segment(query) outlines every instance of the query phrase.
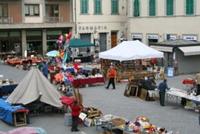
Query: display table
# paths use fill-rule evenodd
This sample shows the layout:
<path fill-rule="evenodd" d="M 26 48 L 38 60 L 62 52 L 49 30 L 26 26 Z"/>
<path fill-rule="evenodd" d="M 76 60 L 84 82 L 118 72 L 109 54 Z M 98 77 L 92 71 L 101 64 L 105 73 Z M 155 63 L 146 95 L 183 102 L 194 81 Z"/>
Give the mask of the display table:
<path fill-rule="evenodd" d="M 145 71 L 135 71 L 132 70 L 128 71 L 124 71 L 120 73 L 120 71 L 117 76 L 117 81 L 119 81 L 123 79 L 128 79 L 132 77 L 135 79 L 144 79 L 144 77 L 155 77 L 156 73 L 155 72 Z"/>
<path fill-rule="evenodd" d="M 168 103 L 170 101 L 175 101 L 176 103 L 180 102 L 178 101 L 182 99 L 182 98 L 192 101 L 196 103 L 200 103 L 200 96 L 188 95 L 186 91 L 180 89 L 174 88 L 170 88 L 170 90 L 166 92 L 167 96 L 166 95 Z"/>
<path fill-rule="evenodd" d="M 83 86 L 88 84 L 88 85 L 100 83 L 105 83 L 104 77 L 95 77 L 93 78 L 88 78 L 78 79 L 74 79 L 72 83 L 74 87 L 78 87 Z"/>
<path fill-rule="evenodd" d="M 14 106 L 2 99 L 0 99 L 0 119 L 7 123 L 15 126 L 19 126 L 26 125 L 27 123 L 27 115 L 29 111 L 27 111 L 29 110 L 23 107 L 24 106 L 18 105 Z"/>

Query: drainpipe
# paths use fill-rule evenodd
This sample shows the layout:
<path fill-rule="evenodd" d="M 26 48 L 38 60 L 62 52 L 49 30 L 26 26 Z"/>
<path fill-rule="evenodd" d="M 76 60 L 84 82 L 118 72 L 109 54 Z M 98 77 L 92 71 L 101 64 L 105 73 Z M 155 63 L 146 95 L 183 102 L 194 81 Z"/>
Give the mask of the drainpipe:
<path fill-rule="evenodd" d="M 77 18 L 76 5 L 76 0 L 74 0 L 74 13 L 75 25 L 75 35 L 77 35 Z"/>

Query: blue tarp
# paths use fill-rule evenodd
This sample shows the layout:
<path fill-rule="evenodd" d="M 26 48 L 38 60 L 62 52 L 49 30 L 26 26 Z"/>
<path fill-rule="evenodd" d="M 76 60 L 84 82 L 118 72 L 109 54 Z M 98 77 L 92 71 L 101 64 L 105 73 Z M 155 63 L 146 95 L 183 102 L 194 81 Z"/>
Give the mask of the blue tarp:
<path fill-rule="evenodd" d="M 11 94 L 17 86 L 19 84 L 13 84 L 9 85 L 4 85 L 0 86 L 0 97 L 2 95 L 3 96 L 4 95 Z"/>
<path fill-rule="evenodd" d="M 19 105 L 17 106 L 13 106 L 9 103 L 5 102 L 5 100 L 1 99 L 0 100 L 0 119 L 6 122 L 7 123 L 14 125 L 13 124 L 13 113 L 17 111 L 18 110 L 25 109 L 25 108 Z"/>

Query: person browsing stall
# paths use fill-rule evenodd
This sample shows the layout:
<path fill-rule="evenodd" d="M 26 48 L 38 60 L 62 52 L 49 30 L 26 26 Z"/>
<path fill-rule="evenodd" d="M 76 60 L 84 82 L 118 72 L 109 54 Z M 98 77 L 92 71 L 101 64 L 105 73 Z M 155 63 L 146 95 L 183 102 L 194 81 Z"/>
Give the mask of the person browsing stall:
<path fill-rule="evenodd" d="M 115 88 L 115 80 L 117 73 L 117 72 L 113 65 L 111 65 L 107 72 L 107 76 L 109 80 L 108 85 L 107 84 L 106 89 L 109 89 L 110 84 L 112 84 L 114 90 Z"/>
<path fill-rule="evenodd" d="M 167 83 L 167 81 L 165 78 L 158 86 L 159 93 L 160 99 L 160 104 L 161 106 L 165 106 L 165 96 L 166 90 L 169 90 Z"/>

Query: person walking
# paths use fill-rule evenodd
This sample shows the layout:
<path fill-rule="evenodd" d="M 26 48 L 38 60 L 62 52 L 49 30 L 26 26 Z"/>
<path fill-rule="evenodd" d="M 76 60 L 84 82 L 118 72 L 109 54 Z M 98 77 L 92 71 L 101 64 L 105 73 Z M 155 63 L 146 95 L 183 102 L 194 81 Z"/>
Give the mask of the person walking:
<path fill-rule="evenodd" d="M 107 72 L 107 76 L 109 79 L 108 86 L 107 84 L 106 89 L 109 89 L 110 84 L 112 84 L 114 90 L 115 88 L 115 80 L 117 73 L 117 72 L 113 65 L 111 65 Z"/>
<path fill-rule="evenodd" d="M 43 63 L 42 72 L 44 76 L 48 79 L 48 64 L 45 60 Z"/>
<path fill-rule="evenodd" d="M 81 107 L 76 100 L 75 100 L 71 106 L 70 105 L 71 109 L 72 121 L 72 126 L 71 130 L 72 132 L 76 132 L 79 131 L 78 126 L 79 119 L 79 115 L 81 110 Z"/>
<path fill-rule="evenodd" d="M 166 90 L 169 90 L 167 83 L 167 81 L 165 78 L 158 86 L 159 93 L 160 99 L 159 97 L 160 101 L 160 105 L 162 106 L 165 106 L 165 96 Z"/>

